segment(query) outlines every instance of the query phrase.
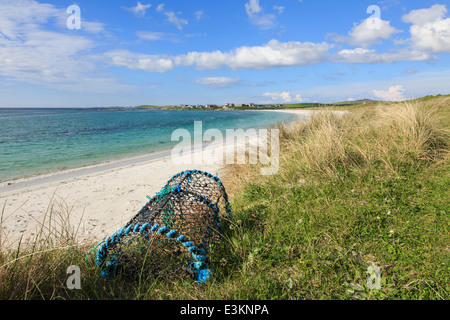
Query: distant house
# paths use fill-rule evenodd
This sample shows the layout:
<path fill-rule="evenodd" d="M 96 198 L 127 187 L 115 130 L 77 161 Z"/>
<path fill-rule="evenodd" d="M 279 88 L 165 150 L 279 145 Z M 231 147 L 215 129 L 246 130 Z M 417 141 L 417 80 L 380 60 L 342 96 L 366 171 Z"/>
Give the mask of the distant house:
<path fill-rule="evenodd" d="M 208 109 L 215 109 L 220 108 L 216 105 L 210 104 L 205 105 L 205 108 Z"/>
<path fill-rule="evenodd" d="M 232 103 L 226 103 L 225 106 L 229 108 L 236 106 Z"/>
<path fill-rule="evenodd" d="M 250 108 L 251 107 L 255 107 L 255 103 L 249 103 Z"/>

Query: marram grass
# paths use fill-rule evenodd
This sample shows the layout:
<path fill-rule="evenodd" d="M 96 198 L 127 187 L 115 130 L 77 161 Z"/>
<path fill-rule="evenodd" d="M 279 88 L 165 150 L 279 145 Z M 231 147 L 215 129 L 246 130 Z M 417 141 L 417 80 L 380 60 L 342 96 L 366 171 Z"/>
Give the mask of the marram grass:
<path fill-rule="evenodd" d="M 260 176 L 258 166 L 242 165 L 228 165 L 226 176 L 222 179 L 229 193 L 233 210 L 233 220 L 223 221 L 224 239 L 211 251 L 213 278 L 201 286 L 182 277 L 162 278 L 146 273 L 144 268 L 133 277 L 120 275 L 108 280 L 102 279 L 91 260 L 84 261 L 86 255 L 97 243 L 77 243 L 76 230 L 68 220 L 71 211 L 61 200 L 53 199 L 41 228 L 32 244 L 7 247 L 3 238 L 0 256 L 0 299 L 285 299 L 449 299 L 450 257 L 449 221 L 450 175 L 449 156 L 450 96 L 439 96 L 398 103 L 348 107 L 350 112 L 339 117 L 323 110 L 307 121 L 280 127 L 280 170 L 275 176 Z M 81 290 L 67 289 L 67 268 L 72 264 L 81 268 Z M 379 288 L 370 287 L 370 266 L 379 269 Z M 2 217 L 9 215 L 3 206 Z"/>

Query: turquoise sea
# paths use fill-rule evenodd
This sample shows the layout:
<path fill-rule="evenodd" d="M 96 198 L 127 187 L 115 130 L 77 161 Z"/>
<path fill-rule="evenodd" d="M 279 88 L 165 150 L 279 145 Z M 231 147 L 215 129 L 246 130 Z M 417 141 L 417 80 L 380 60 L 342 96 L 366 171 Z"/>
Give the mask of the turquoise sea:
<path fill-rule="evenodd" d="M 136 156 L 171 148 L 179 142 L 171 142 L 172 132 L 177 129 L 186 129 L 193 132 L 194 121 L 202 121 L 204 131 L 210 128 L 217 128 L 225 133 L 226 129 L 266 128 L 279 122 L 292 121 L 295 116 L 287 113 L 245 111 L 167 110 L 131 110 L 119 111 L 92 109 L 0 109 L 0 181 L 9 180 L 39 174 L 74 168 L 116 159 Z"/>

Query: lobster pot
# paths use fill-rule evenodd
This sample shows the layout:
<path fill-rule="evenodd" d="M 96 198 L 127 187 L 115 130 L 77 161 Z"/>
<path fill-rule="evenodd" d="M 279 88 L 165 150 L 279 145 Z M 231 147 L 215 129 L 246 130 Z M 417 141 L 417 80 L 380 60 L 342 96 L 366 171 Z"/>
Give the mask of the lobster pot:
<path fill-rule="evenodd" d="M 101 268 L 103 277 L 109 277 L 120 269 L 127 273 L 146 272 L 158 277 L 189 274 L 202 283 L 210 277 L 210 271 L 207 267 L 209 251 L 212 243 L 220 240 L 222 234 L 221 217 L 231 216 L 231 212 L 224 186 L 217 177 L 205 172 L 195 170 L 183 172 L 173 176 L 161 190 L 129 221 L 127 225 L 107 239 L 98 250 L 96 262 Z"/>
<path fill-rule="evenodd" d="M 187 190 L 204 198 L 217 206 L 219 210 L 219 214 L 222 219 L 227 217 L 231 218 L 232 214 L 230 205 L 228 200 L 228 196 L 225 190 L 225 188 L 218 176 L 214 176 L 209 173 L 197 170 L 191 171 L 184 171 L 173 176 L 172 179 L 167 182 L 165 188 L 174 188 L 178 186 L 183 190 Z"/>

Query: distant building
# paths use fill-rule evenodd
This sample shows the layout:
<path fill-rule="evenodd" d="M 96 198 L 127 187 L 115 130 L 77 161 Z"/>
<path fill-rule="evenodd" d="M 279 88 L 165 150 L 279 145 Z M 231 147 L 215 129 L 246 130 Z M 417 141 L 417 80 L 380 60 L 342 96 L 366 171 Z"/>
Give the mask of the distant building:
<path fill-rule="evenodd" d="M 236 106 L 232 103 L 226 103 L 225 106 L 229 108 Z"/>

